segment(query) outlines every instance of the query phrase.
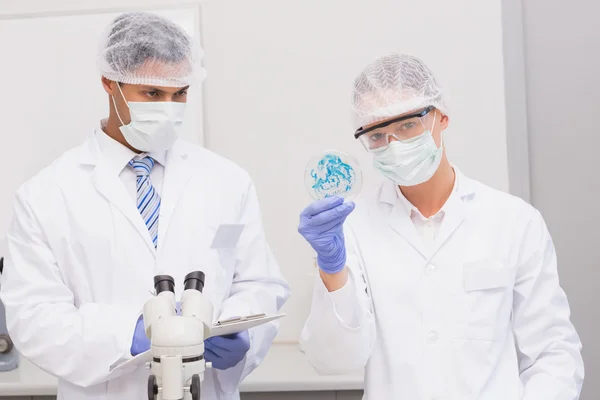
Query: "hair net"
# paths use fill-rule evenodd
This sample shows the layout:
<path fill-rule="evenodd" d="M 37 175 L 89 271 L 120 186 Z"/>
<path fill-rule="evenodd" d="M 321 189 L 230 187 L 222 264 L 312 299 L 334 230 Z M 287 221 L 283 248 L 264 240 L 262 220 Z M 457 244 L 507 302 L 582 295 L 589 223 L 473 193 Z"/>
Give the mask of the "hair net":
<path fill-rule="evenodd" d="M 184 30 L 170 20 L 154 14 L 142 12 L 134 12 L 120 15 L 109 26 L 103 38 L 97 61 L 100 72 L 106 78 L 123 83 L 153 85 L 171 87 L 183 87 L 202 80 L 206 72 L 200 67 L 196 65 L 201 54 L 200 45 L 194 46 L 191 39 Z"/>
<path fill-rule="evenodd" d="M 358 75 L 354 82 L 352 105 L 356 129 L 386 119 L 431 105 L 445 113 L 446 108 L 441 89 L 428 67 L 418 58 L 408 55 L 394 53 L 380 58 L 369 65 Z"/>

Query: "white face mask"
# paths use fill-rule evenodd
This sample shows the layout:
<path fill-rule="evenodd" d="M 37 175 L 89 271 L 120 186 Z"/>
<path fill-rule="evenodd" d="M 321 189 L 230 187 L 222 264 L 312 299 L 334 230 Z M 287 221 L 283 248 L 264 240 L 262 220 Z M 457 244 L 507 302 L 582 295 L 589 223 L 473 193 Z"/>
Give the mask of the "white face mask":
<path fill-rule="evenodd" d="M 432 136 L 433 126 L 432 129 L 426 131 L 422 134 L 407 141 L 392 141 L 385 149 L 378 151 L 374 150 L 374 166 L 380 173 L 400 186 L 412 186 L 420 184 L 427 181 L 434 175 L 440 164 L 443 153 L 443 137 L 442 143 L 438 149 Z M 434 116 L 434 126 L 435 124 L 435 114 Z"/>
<path fill-rule="evenodd" d="M 170 149 L 179 136 L 183 125 L 186 107 L 186 103 L 174 102 L 127 102 L 118 84 L 119 90 L 129 109 L 131 120 L 130 124 L 124 124 L 117 110 L 115 100 L 113 95 L 113 102 L 118 117 L 122 124 L 119 128 L 123 134 L 126 141 L 135 149 L 142 152 L 158 152 Z"/>

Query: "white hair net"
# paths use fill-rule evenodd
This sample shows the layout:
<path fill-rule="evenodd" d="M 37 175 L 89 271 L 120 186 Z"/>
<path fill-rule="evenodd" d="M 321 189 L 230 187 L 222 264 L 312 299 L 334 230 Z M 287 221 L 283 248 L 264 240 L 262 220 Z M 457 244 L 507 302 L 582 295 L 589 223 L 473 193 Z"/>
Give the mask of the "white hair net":
<path fill-rule="evenodd" d="M 354 82 L 352 105 L 355 127 L 357 129 L 364 126 L 431 105 L 446 114 L 446 105 L 443 98 L 441 89 L 428 67 L 418 58 L 408 55 L 394 53 L 380 58 L 369 65 L 358 75 Z"/>
<path fill-rule="evenodd" d="M 102 75 L 111 80 L 123 83 L 172 87 L 184 87 L 202 80 L 205 76 L 205 71 L 199 65 L 199 59 L 202 54 L 200 46 L 193 44 L 192 40 L 181 27 L 169 20 L 155 14 L 143 12 L 133 12 L 120 15 L 110 24 L 101 42 L 101 46 L 97 61 L 98 67 Z"/>

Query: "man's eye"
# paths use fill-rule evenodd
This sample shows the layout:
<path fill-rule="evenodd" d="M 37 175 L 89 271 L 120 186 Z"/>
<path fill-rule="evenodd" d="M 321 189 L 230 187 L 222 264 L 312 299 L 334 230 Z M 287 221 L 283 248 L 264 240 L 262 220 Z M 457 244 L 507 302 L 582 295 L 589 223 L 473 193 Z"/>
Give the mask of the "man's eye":
<path fill-rule="evenodd" d="M 381 133 L 376 133 L 370 136 L 370 140 L 374 141 L 378 141 L 382 139 L 384 135 Z"/>
<path fill-rule="evenodd" d="M 150 97 L 156 97 L 158 94 L 158 92 L 154 91 L 149 91 L 151 92 L 147 92 L 147 95 Z"/>
<path fill-rule="evenodd" d="M 183 96 L 187 95 L 187 91 L 184 91 L 176 93 L 177 96 Z"/>

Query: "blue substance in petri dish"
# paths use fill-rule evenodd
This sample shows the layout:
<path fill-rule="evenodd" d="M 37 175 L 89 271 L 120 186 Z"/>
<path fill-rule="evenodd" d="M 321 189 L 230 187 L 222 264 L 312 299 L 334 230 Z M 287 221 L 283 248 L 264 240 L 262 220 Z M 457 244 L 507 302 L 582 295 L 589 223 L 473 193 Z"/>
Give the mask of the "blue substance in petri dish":
<path fill-rule="evenodd" d="M 356 171 L 348 164 L 343 162 L 340 157 L 334 154 L 326 154 L 319 162 L 315 169 L 311 169 L 311 175 L 314 180 L 313 189 L 318 198 L 325 198 L 337 195 L 341 195 L 351 190 L 356 180 Z"/>

